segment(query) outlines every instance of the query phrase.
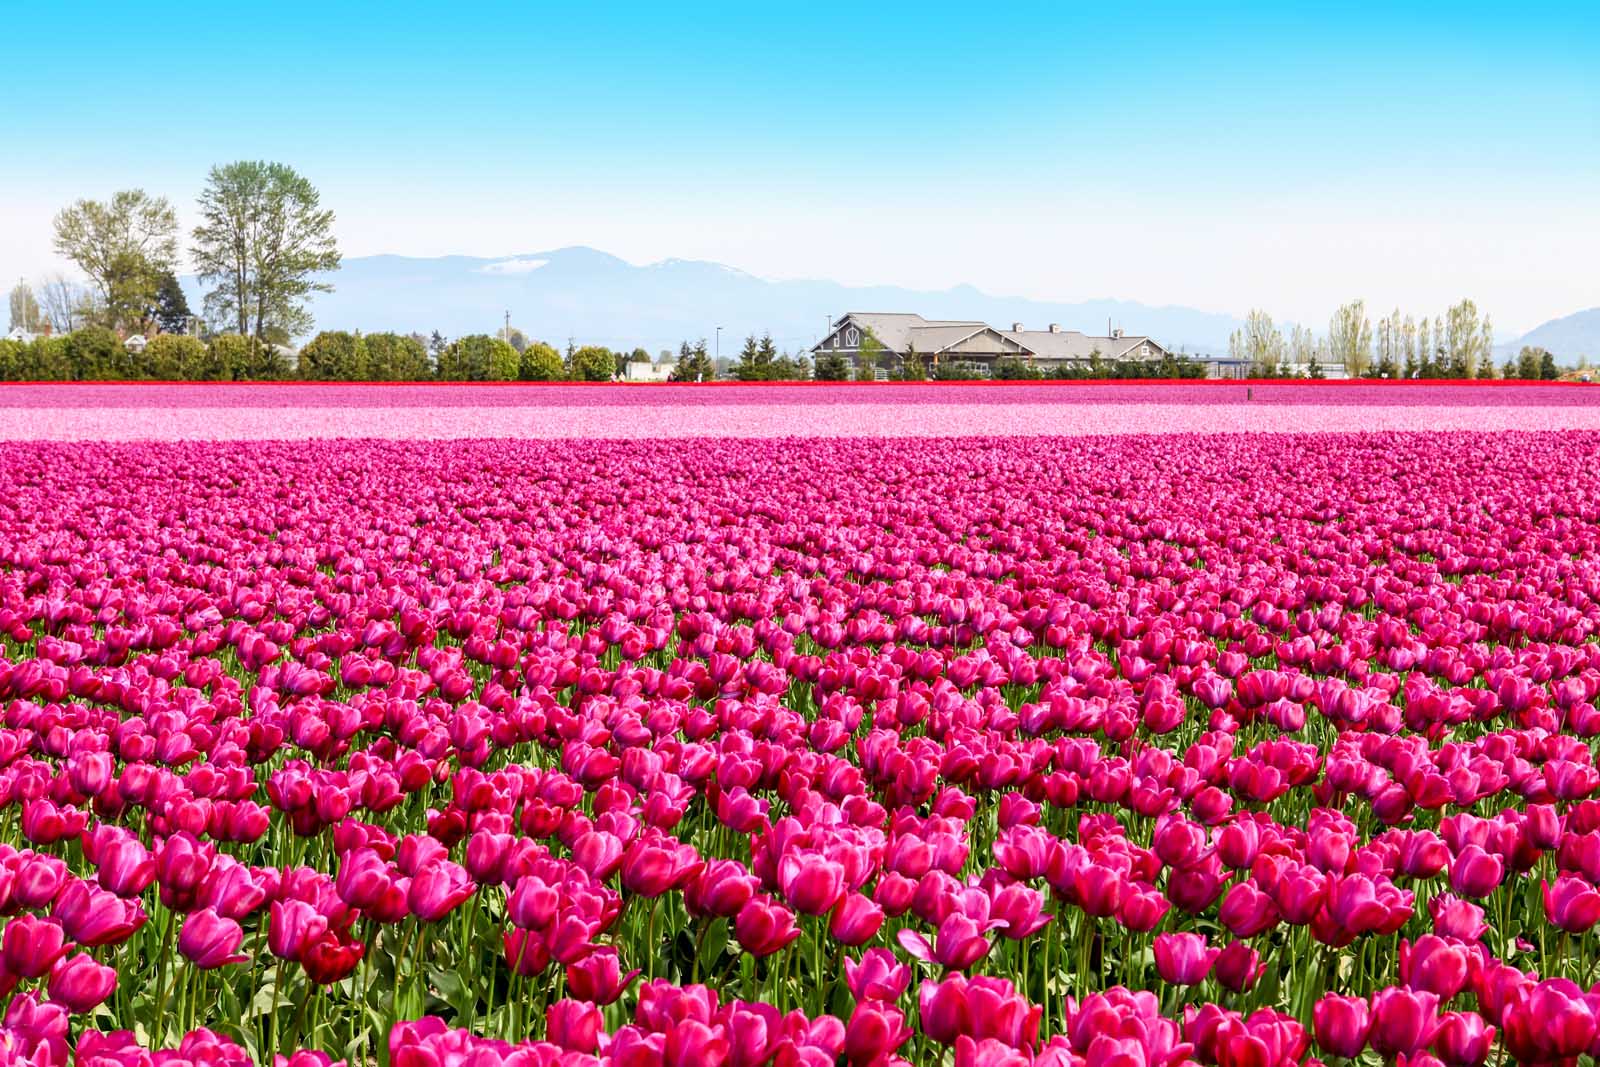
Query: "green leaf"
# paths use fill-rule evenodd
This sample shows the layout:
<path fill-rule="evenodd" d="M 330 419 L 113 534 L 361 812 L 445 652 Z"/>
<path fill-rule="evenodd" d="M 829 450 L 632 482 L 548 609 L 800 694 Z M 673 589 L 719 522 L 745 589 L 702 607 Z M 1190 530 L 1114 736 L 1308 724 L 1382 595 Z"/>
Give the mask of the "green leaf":
<path fill-rule="evenodd" d="M 729 940 L 729 925 L 727 919 L 719 918 L 711 923 L 701 943 L 698 959 L 702 976 L 714 973 Z"/>
<path fill-rule="evenodd" d="M 271 1014 L 273 1006 L 275 981 L 269 980 L 264 982 L 257 990 L 248 1008 L 243 1015 L 247 1018 L 253 1018 Z M 280 998 L 280 1009 L 282 1005 L 282 998 Z"/>

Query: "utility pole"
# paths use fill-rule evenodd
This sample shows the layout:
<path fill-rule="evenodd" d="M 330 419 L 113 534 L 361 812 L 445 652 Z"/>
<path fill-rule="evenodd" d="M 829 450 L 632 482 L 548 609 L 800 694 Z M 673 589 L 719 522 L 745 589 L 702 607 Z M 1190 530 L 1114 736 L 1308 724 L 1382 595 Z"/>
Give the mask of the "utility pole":
<path fill-rule="evenodd" d="M 510 314 L 509 310 L 506 310 L 504 316 L 505 323 L 504 332 L 504 339 L 509 345 L 510 319 Z"/>

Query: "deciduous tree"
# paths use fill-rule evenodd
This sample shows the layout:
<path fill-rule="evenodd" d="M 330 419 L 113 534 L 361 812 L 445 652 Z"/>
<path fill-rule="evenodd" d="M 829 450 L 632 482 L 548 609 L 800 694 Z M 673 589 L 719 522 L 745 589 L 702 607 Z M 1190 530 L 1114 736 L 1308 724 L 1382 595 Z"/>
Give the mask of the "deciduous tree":
<path fill-rule="evenodd" d="M 525 381 L 559 381 L 565 377 L 565 366 L 560 353 L 552 346 L 542 341 L 534 341 L 527 346 L 520 355 L 519 378 Z"/>
<path fill-rule="evenodd" d="M 302 347 L 298 355 L 299 374 L 302 379 L 325 381 L 362 381 L 369 377 L 365 342 L 359 333 L 343 331 L 323 331 Z"/>
<path fill-rule="evenodd" d="M 438 368 L 438 377 L 447 380 L 483 381 L 500 380 L 516 380 L 519 372 L 519 361 L 517 352 L 503 339 L 480 334 L 460 338 L 450 343 L 441 355 Z"/>
<path fill-rule="evenodd" d="M 861 338 L 857 351 L 857 365 L 856 376 L 858 381 L 873 381 L 876 377 L 877 366 L 885 350 L 885 346 L 876 336 L 874 331 L 869 327 L 863 329 Z"/>
<path fill-rule="evenodd" d="M 585 345 L 576 349 L 568 362 L 568 373 L 571 378 L 578 381 L 610 381 L 616 373 L 616 360 L 611 350 L 602 346 Z"/>
<path fill-rule="evenodd" d="M 309 331 L 312 320 L 304 301 L 313 293 L 332 291 L 324 276 L 339 267 L 340 257 L 332 230 L 334 213 L 321 207 L 319 194 L 309 181 L 285 164 L 243 161 L 212 168 L 199 202 L 202 223 L 193 232 L 191 253 L 202 281 L 214 284 L 206 296 L 207 315 L 234 322 L 239 333 L 267 339 L 269 327 L 278 327 L 295 337 Z"/>
<path fill-rule="evenodd" d="M 1241 328 L 1234 331 L 1230 337 L 1229 347 L 1232 358 L 1248 362 L 1252 377 L 1276 377 L 1285 354 L 1285 343 L 1282 333 L 1276 328 L 1270 315 L 1260 309 L 1251 309 Z M 1095 361 L 1097 353 L 1091 353 L 1091 364 Z"/>
<path fill-rule="evenodd" d="M 42 312 L 30 286 L 24 281 L 20 281 L 9 293 L 10 328 L 23 330 L 29 333 L 39 332 L 43 322 Z"/>
<path fill-rule="evenodd" d="M 1449 308 L 1442 323 L 1442 338 L 1437 339 L 1444 349 L 1443 373 L 1454 378 L 1471 378 L 1476 376 L 1480 363 L 1489 360 L 1492 354 L 1492 328 L 1488 316 L 1480 316 L 1473 301 L 1467 299 Z"/>
<path fill-rule="evenodd" d="M 1347 376 L 1353 378 L 1367 376 L 1372 364 L 1372 326 L 1366 315 L 1363 300 L 1356 300 L 1338 308 L 1330 320 L 1329 331 L 1329 347 L 1332 358 L 1343 363 Z"/>
<path fill-rule="evenodd" d="M 177 256 L 177 216 L 167 199 L 152 196 L 139 189 L 118 191 L 106 202 L 82 199 L 59 212 L 54 219 L 54 246 L 61 255 L 75 263 L 89 279 L 95 294 L 95 306 L 104 325 L 141 328 L 155 304 L 162 274 L 175 268 Z"/>
<path fill-rule="evenodd" d="M 429 377 L 431 372 L 426 350 L 421 340 L 413 335 L 403 335 L 391 332 L 368 334 L 364 338 L 367 372 L 371 381 L 417 381 Z"/>
<path fill-rule="evenodd" d="M 84 303 L 83 287 L 71 281 L 58 272 L 45 277 L 39 289 L 40 306 L 43 317 L 55 333 L 64 335 L 81 323 L 80 310 Z"/>
<path fill-rule="evenodd" d="M 194 380 L 218 380 L 225 377 L 224 369 L 213 361 L 208 347 L 198 338 L 184 334 L 164 333 L 150 339 L 143 356 L 149 376 L 159 380 L 189 381 Z"/>
<path fill-rule="evenodd" d="M 147 377 L 142 368 L 136 365 L 134 356 L 129 353 L 116 333 L 105 326 L 91 325 L 70 333 L 66 339 L 66 353 L 73 378 L 79 380 L 131 380 Z"/>

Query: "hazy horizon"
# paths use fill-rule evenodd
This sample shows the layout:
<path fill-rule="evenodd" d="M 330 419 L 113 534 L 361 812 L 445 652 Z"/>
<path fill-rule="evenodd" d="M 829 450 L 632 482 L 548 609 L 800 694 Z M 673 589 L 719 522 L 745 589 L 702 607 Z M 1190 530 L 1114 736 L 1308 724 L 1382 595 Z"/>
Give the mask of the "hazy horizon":
<path fill-rule="evenodd" d="M 0 276 L 9 284 L 68 267 L 51 251 L 50 218 L 70 201 L 135 186 L 171 199 L 187 232 L 209 166 L 245 157 L 286 161 L 319 187 L 344 255 L 508 257 L 579 244 L 640 264 L 672 258 L 717 261 L 762 277 L 939 290 L 965 284 L 998 296 L 1066 302 L 1105 298 L 1239 315 L 1260 306 L 1279 319 L 1318 324 L 1347 299 L 1432 316 L 1463 297 L 1475 299 L 1504 338 L 1600 303 L 1600 67 L 1600 15 L 1592 6 L 1349 8 L 1332 18 L 1245 4 L 1195 22 L 1188 8 L 1148 7 L 1136 16 L 1025 3 L 983 13 L 923 4 L 813 5 L 803 15 L 706 4 L 683 10 L 621 3 L 598 13 L 492 4 L 444 24 L 430 7 L 337 8 L 286 3 L 266 20 L 193 4 L 75 7 L 70 46 L 16 48 L 0 74 L 0 130 L 11 156 L 0 183 Z M 13 42 L 59 40 L 59 13 L 34 5 L 5 16 Z"/>

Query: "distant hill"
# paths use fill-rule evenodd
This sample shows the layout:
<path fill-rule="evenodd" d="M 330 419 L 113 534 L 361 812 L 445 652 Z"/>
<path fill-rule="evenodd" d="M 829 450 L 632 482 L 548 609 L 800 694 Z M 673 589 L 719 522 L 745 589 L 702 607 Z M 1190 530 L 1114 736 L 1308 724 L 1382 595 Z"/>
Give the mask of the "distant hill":
<path fill-rule="evenodd" d="M 1587 356 L 1591 363 L 1600 362 L 1600 306 L 1546 322 L 1523 336 L 1511 349 L 1517 351 L 1524 346 L 1535 346 L 1547 349 L 1562 363 L 1575 363 L 1579 357 Z"/>
<path fill-rule="evenodd" d="M 458 256 L 413 258 L 390 255 L 350 258 L 332 279 L 336 291 L 317 297 L 312 308 L 319 329 L 439 331 L 447 336 L 500 330 L 509 309 L 512 324 L 532 336 L 563 347 L 568 338 L 620 348 L 644 347 L 653 353 L 685 339 L 714 338 L 716 326 L 723 326 L 722 354 L 736 351 L 745 334 L 770 331 L 781 348 L 802 351 L 818 340 L 828 319 L 852 311 L 907 311 L 933 318 L 980 319 L 1005 328 L 1016 320 L 1039 330 L 1052 323 L 1094 334 L 1104 334 L 1108 320 L 1130 334 L 1149 334 L 1171 347 L 1204 352 L 1222 352 L 1238 320 L 1222 314 L 1112 300 L 1055 303 L 991 296 L 967 285 L 936 293 L 889 287 L 850 287 L 829 281 L 769 281 L 721 264 L 675 258 L 640 267 L 591 248 L 575 247 L 492 259 Z"/>

